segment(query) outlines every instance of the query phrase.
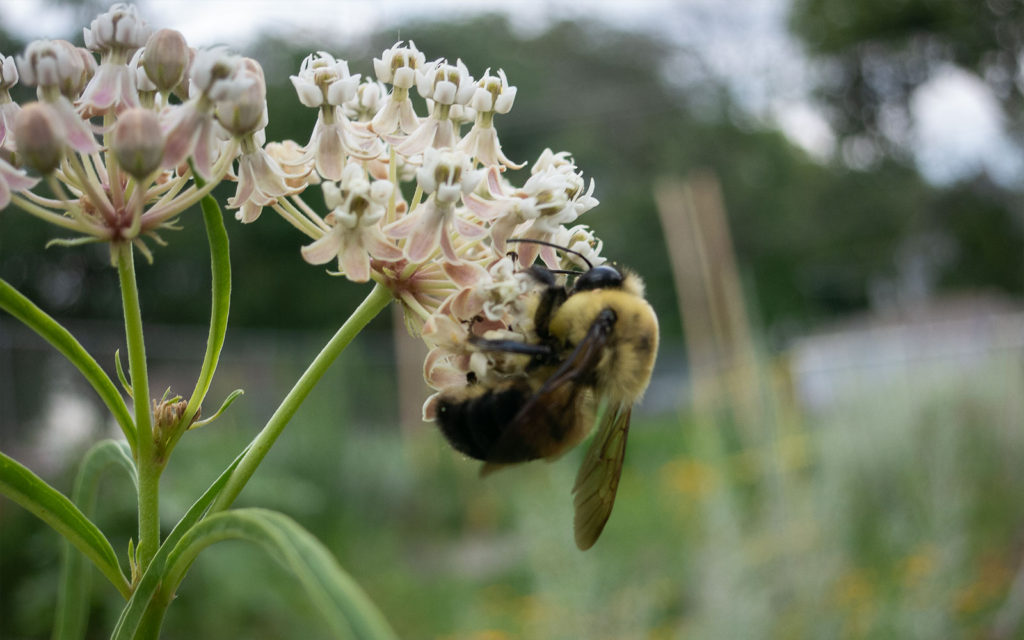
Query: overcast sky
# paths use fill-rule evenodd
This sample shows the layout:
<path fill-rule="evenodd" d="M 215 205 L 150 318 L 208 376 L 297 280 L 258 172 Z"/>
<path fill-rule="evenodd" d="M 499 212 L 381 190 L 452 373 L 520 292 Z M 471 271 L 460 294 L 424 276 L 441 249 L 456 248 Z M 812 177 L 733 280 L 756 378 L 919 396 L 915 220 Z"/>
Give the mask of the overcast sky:
<path fill-rule="evenodd" d="M 398 26 L 410 17 L 453 18 L 487 10 L 507 13 L 519 30 L 536 31 L 559 19 L 586 16 L 601 18 L 621 27 L 657 32 L 702 52 L 711 71 L 728 80 L 738 100 L 761 118 L 777 124 L 792 140 L 820 158 L 833 152 L 834 139 L 825 120 L 807 97 L 816 69 L 802 56 L 798 45 L 785 31 L 787 0 L 609 0 L 565 1 L 545 0 L 349 0 L 345 2 L 318 0 L 207 0 L 198 2 L 147 0 L 137 3 L 150 25 L 180 30 L 194 47 L 228 43 L 245 52 L 248 39 L 261 32 L 307 33 L 312 43 L 395 29 L 396 39 L 402 37 Z M 948 182 L 983 166 L 1003 181 L 1020 179 L 1024 166 L 1019 154 L 1006 140 L 998 104 L 978 78 L 952 67 L 921 88 L 911 104 L 915 120 L 911 133 L 922 172 L 935 182 Z M 30 37 L 43 37 L 65 32 L 73 26 L 71 13 L 41 0 L 4 0 L 0 2 L 0 19 L 9 30 Z"/>

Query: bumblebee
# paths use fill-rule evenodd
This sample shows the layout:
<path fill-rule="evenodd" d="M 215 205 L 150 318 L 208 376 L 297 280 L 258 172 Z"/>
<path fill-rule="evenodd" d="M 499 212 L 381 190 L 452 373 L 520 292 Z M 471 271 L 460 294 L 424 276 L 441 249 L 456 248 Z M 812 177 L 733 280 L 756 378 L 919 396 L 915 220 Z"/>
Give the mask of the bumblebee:
<path fill-rule="evenodd" d="M 573 490 L 575 542 L 582 551 L 591 547 L 599 537 L 611 513 L 622 468 L 632 407 L 648 386 L 656 356 L 659 334 L 657 317 L 644 296 L 643 281 L 630 270 L 588 264 L 589 270 L 579 273 L 571 287 L 558 284 L 554 272 L 538 265 L 527 270 L 541 284 L 533 317 L 534 326 L 527 341 L 471 338 L 479 350 L 528 356 L 523 372 L 490 384 L 471 380 L 466 386 L 443 391 L 439 397 L 436 420 L 442 433 L 456 450 L 483 462 L 482 475 L 503 466 L 538 459 L 555 460 L 581 442 L 598 422 L 596 433 L 578 472 Z"/>

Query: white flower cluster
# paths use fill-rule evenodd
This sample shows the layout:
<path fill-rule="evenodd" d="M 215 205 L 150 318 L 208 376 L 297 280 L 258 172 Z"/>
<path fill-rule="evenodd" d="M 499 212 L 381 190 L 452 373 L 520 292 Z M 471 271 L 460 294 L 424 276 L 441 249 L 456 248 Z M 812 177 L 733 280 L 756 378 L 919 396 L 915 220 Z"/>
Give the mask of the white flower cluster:
<path fill-rule="evenodd" d="M 118 4 L 92 22 L 83 34 L 88 50 L 64 41 L 37 41 L 15 60 L 0 55 L 0 208 L 10 203 L 94 241 L 141 243 L 143 236 L 154 235 L 226 177 L 238 181 L 228 205 L 242 222 L 254 222 L 268 206 L 309 238 L 301 253 L 310 264 L 337 264 L 337 273 L 357 282 L 375 281 L 388 288 L 404 307 L 408 326 L 433 348 L 425 373 L 436 387 L 481 365 L 468 340 L 470 333 L 528 331 L 527 300 L 535 283 L 522 272 L 538 258 L 551 269 L 581 271 L 585 261 L 599 265 L 601 244 L 577 219 L 596 205 L 593 182 L 585 180 L 567 153 L 544 150 L 518 187 L 508 176 L 524 167 L 503 155 L 494 116 L 510 112 L 517 93 L 502 70 L 474 79 L 464 61 L 428 60 L 414 43 L 397 43 L 373 60 L 374 79 L 350 74 L 347 62 L 322 51 L 307 56 L 291 80 L 301 104 L 319 112 L 308 142 L 266 141 L 266 85 L 259 64 L 219 48 L 191 51 L 180 32 L 150 29 L 133 6 Z M 19 81 L 38 87 L 38 102 L 21 107 L 11 101 L 8 89 Z M 30 190 L 38 181 L 25 167 L 45 178 L 58 199 L 37 195 Z M 312 185 L 321 185 L 324 207 L 321 211 L 300 195 Z M 585 258 L 562 255 L 550 245 L 564 246 Z M 537 241 L 510 246 L 510 239 Z"/>

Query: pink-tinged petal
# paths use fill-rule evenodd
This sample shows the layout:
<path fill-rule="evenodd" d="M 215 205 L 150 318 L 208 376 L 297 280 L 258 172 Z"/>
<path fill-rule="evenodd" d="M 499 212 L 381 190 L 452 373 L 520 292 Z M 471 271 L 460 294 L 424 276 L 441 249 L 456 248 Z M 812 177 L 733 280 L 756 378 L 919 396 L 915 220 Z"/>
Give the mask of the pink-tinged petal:
<path fill-rule="evenodd" d="M 454 263 L 460 262 L 460 259 L 457 255 L 451 241 L 450 230 L 449 225 L 446 224 L 441 228 L 439 236 L 439 243 L 443 254 L 447 261 Z"/>
<path fill-rule="evenodd" d="M 250 200 L 244 203 L 236 214 L 236 219 L 245 224 L 251 223 L 258 219 L 262 211 L 263 205 Z"/>
<path fill-rule="evenodd" d="M 316 265 L 325 264 L 338 257 L 342 243 L 341 228 L 334 228 L 323 236 L 312 243 L 304 246 L 300 249 L 303 259 L 309 263 Z"/>
<path fill-rule="evenodd" d="M 496 200 L 488 200 L 474 193 L 463 195 L 463 203 L 467 209 L 480 218 L 488 221 L 493 220 L 503 214 L 509 206 L 508 202 Z"/>
<path fill-rule="evenodd" d="M 443 233 L 440 225 L 420 225 L 409 236 L 409 241 L 405 249 L 405 254 L 408 260 L 412 262 L 424 262 L 438 246 L 447 236 Z"/>
<path fill-rule="evenodd" d="M 370 263 L 369 256 L 365 250 L 353 238 L 343 242 L 343 248 L 339 255 L 340 265 L 347 279 L 354 282 L 365 282 L 369 280 L 370 274 Z"/>
<path fill-rule="evenodd" d="M 560 262 L 556 252 L 552 247 L 546 246 L 540 246 L 540 257 L 547 267 L 551 269 L 556 269 L 560 268 Z"/>
<path fill-rule="evenodd" d="M 319 173 L 325 178 L 332 181 L 340 181 L 345 165 L 345 155 L 338 129 L 339 124 L 325 125 L 319 140 L 316 152 L 316 166 Z"/>
<path fill-rule="evenodd" d="M 50 103 L 64 128 L 68 145 L 80 153 L 87 154 L 98 152 L 101 148 L 97 142 L 88 123 L 81 118 L 67 99 L 62 96 L 55 101 Z"/>
<path fill-rule="evenodd" d="M 423 406 L 422 411 L 422 419 L 426 422 L 433 422 L 436 418 L 439 401 L 439 394 L 435 393 L 428 397 Z"/>
<path fill-rule="evenodd" d="M 411 133 L 418 127 L 419 119 L 415 112 L 410 100 L 404 100 L 399 105 L 399 121 L 402 132 Z"/>
<path fill-rule="evenodd" d="M 483 237 L 487 233 L 487 229 L 470 221 L 465 219 L 461 216 L 456 214 L 452 215 L 455 229 L 460 235 L 470 239 L 475 239 Z"/>
<path fill-rule="evenodd" d="M 477 263 L 460 261 L 455 263 L 443 263 L 443 271 L 451 278 L 453 282 L 461 288 L 472 287 L 482 281 L 487 279 L 489 275 L 486 269 Z"/>
<path fill-rule="evenodd" d="M 212 120 L 206 120 L 202 122 L 192 153 L 192 156 L 196 171 L 205 179 L 210 179 L 212 175 L 212 168 L 214 156 L 216 155 L 216 139 Z"/>
<path fill-rule="evenodd" d="M 241 158 L 239 162 L 236 192 L 233 197 L 228 199 L 228 206 L 235 209 L 249 200 L 255 190 L 256 182 L 253 173 L 253 168 L 252 163 L 248 161 L 248 156 Z"/>
<path fill-rule="evenodd" d="M 445 312 L 449 312 L 453 314 L 458 318 L 467 319 L 475 317 L 482 309 L 482 300 L 474 288 L 464 288 L 448 298 L 440 309 Z"/>
<path fill-rule="evenodd" d="M 167 121 L 166 139 L 162 168 L 167 169 L 177 167 L 187 158 L 191 151 L 199 134 L 199 129 L 203 116 L 189 103 L 172 111 Z"/>
<path fill-rule="evenodd" d="M 422 124 L 401 143 L 397 146 L 396 151 L 404 156 L 409 157 L 423 153 L 424 150 L 430 147 L 436 133 L 439 121 L 432 119 L 425 119 Z"/>
<path fill-rule="evenodd" d="M 501 170 L 497 167 L 489 167 L 486 174 L 487 185 L 489 194 L 493 197 L 497 198 L 506 196 L 503 183 L 501 179 Z"/>
<path fill-rule="evenodd" d="M 372 228 L 364 230 L 364 242 L 370 255 L 378 259 L 388 261 L 395 261 L 400 260 L 403 256 L 402 250 L 386 240 L 386 239 L 378 228 Z"/>
<path fill-rule="evenodd" d="M 456 143 L 456 137 L 452 121 L 446 119 L 438 122 L 434 137 L 431 142 L 431 146 L 438 148 L 447 148 L 454 147 Z"/>
<path fill-rule="evenodd" d="M 401 115 L 400 111 L 401 105 L 409 101 L 401 103 L 394 101 L 392 97 L 388 96 L 385 101 L 383 106 L 371 121 L 370 128 L 379 135 L 388 135 L 393 133 L 399 128 Z"/>
<path fill-rule="evenodd" d="M 362 161 L 371 160 L 381 155 L 384 149 L 383 145 L 377 136 L 363 131 L 361 132 L 353 128 L 353 124 L 346 119 L 340 122 L 340 133 L 343 146 L 352 157 Z"/>
<path fill-rule="evenodd" d="M 389 237 L 397 239 L 406 238 L 410 236 L 420 223 L 420 219 L 424 216 L 424 209 L 418 209 L 418 210 L 383 228 L 383 232 Z M 428 206 L 428 202 L 421 206 Z"/>

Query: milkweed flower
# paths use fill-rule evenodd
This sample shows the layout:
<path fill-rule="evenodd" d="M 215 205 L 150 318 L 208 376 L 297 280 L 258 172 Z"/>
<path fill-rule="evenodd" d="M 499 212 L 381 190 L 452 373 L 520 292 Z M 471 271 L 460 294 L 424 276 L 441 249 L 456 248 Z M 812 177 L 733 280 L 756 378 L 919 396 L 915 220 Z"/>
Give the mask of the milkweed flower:
<path fill-rule="evenodd" d="M 455 231 L 464 236 L 479 237 L 486 231 L 459 213 L 455 208 L 464 195 L 472 192 L 483 178 L 483 171 L 473 169 L 471 159 L 463 153 L 455 150 L 440 150 L 429 148 L 424 155 L 423 164 L 416 172 L 418 184 L 429 197 L 415 210 L 402 219 L 386 228 L 385 233 L 394 238 L 406 238 L 405 255 L 411 262 L 423 262 L 439 245 L 445 258 L 450 262 L 460 262 L 450 236 Z"/>
<path fill-rule="evenodd" d="M 23 56 L 16 58 L 21 81 L 30 86 L 36 86 L 38 99 L 51 105 L 64 130 L 68 145 L 80 153 L 94 153 L 100 149 L 89 123 L 81 118 L 68 97 L 74 98 L 85 83 L 91 70 L 84 60 L 93 60 L 88 54 L 83 57 L 77 48 L 69 42 L 60 40 L 37 40 L 28 45 Z"/>
<path fill-rule="evenodd" d="M 306 146 L 307 156 L 315 159 L 317 170 L 326 180 L 340 181 L 348 156 L 361 160 L 370 160 L 379 156 L 383 148 L 378 138 L 364 126 L 358 125 L 350 121 L 341 106 L 356 98 L 360 75 L 350 75 L 347 63 L 321 51 L 315 56 L 311 54 L 303 60 L 299 74 L 290 77 L 300 100 L 305 106 L 319 108 L 318 118 L 309 141 Z"/>
<path fill-rule="evenodd" d="M 13 126 L 14 120 L 20 108 L 18 104 L 12 100 L 9 90 L 18 83 L 19 77 L 16 63 L 13 57 L 0 54 L 0 149 L 6 149 L 10 151 L 16 151 L 13 135 L 8 135 Z"/>
<path fill-rule="evenodd" d="M 422 153 L 427 147 L 442 148 L 454 147 L 458 141 L 457 132 L 449 115 L 453 105 L 466 105 L 473 95 L 474 89 L 473 79 L 462 61 L 458 59 L 454 66 L 443 61 L 434 61 L 416 72 L 416 84 L 419 95 L 433 102 L 429 116 L 421 121 L 417 128 L 395 148 L 398 152 L 408 157 Z"/>
<path fill-rule="evenodd" d="M 370 280 L 370 258 L 392 261 L 401 259 L 403 253 L 382 234 L 379 224 L 384 216 L 393 188 L 391 182 L 380 180 L 370 181 L 362 167 L 354 163 L 346 165 L 340 184 L 323 182 L 324 202 L 330 210 L 324 221 L 330 228 L 323 236 L 309 245 L 302 247 L 302 257 L 312 264 L 325 264 L 337 258 L 340 272 L 356 283 Z"/>
<path fill-rule="evenodd" d="M 475 123 L 471 130 L 459 143 L 459 148 L 475 158 L 484 166 L 499 166 L 503 169 L 509 168 L 518 169 L 524 167 L 526 163 L 518 164 L 514 163 L 505 156 L 501 149 L 496 130 L 493 125 L 494 114 L 506 114 L 511 110 L 517 90 L 515 86 L 509 86 L 506 75 L 503 70 L 498 70 L 498 76 L 492 76 L 489 68 L 479 82 L 468 105 L 476 112 Z"/>
<path fill-rule="evenodd" d="M 139 106 L 135 67 L 127 64 L 134 52 L 145 44 L 152 30 L 139 15 L 134 5 L 118 3 L 92 21 L 90 27 L 83 30 L 84 39 L 87 49 L 100 53 L 100 64 L 78 99 L 78 110 L 87 115 L 103 114 L 112 109 Z"/>
<path fill-rule="evenodd" d="M 236 98 L 257 79 L 251 74 L 240 73 L 242 58 L 221 47 L 197 51 L 190 69 L 189 76 L 191 98 L 184 104 L 171 107 L 164 113 L 164 124 L 167 141 L 163 165 L 167 169 L 175 168 L 191 155 L 197 171 L 205 180 L 210 178 L 215 157 L 219 149 L 215 119 L 215 107 L 217 102 L 225 102 Z"/>
<path fill-rule="evenodd" d="M 378 81 L 393 85 L 393 90 L 384 99 L 380 109 L 371 121 L 370 128 L 379 135 L 389 135 L 398 132 L 408 134 L 414 131 L 418 124 L 418 118 L 409 99 L 409 90 L 416 82 L 416 73 L 425 63 L 425 55 L 417 49 L 411 40 L 406 48 L 399 41 L 383 53 L 381 58 L 373 59 L 374 71 Z"/>

